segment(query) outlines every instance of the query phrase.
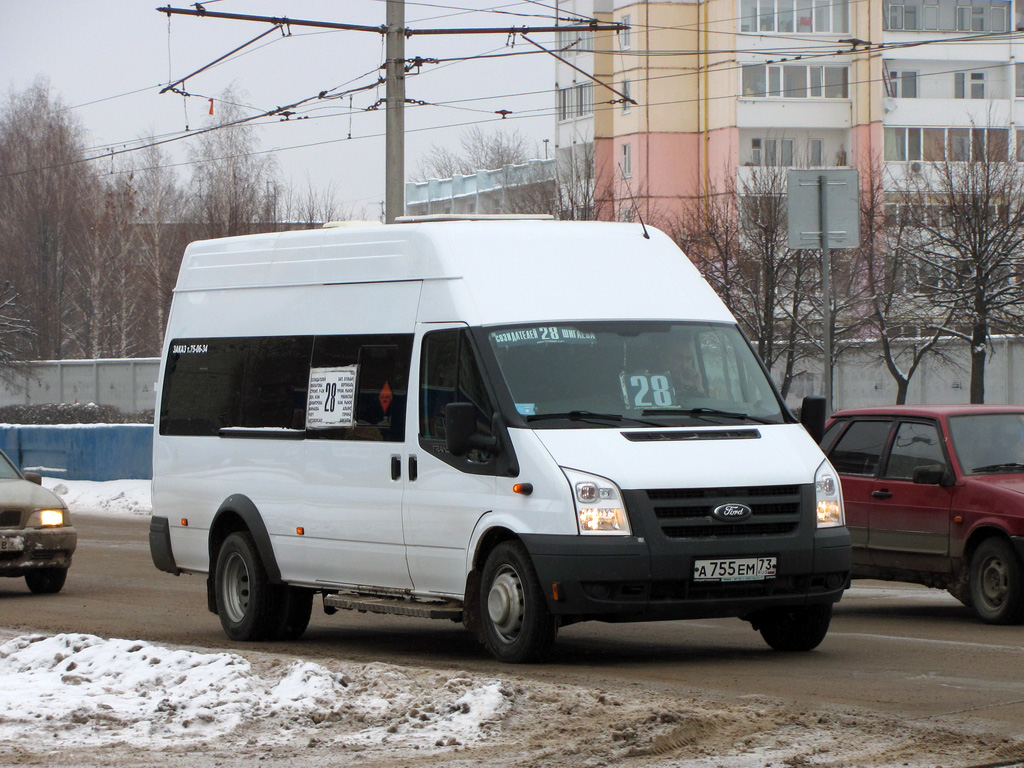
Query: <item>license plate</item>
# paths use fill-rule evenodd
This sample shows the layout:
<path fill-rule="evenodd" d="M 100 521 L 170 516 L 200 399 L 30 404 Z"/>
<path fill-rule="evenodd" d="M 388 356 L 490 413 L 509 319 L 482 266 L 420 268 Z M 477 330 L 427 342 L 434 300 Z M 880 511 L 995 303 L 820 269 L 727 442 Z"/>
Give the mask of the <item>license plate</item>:
<path fill-rule="evenodd" d="M 0 552 L 20 552 L 24 550 L 24 538 L 20 536 L 16 536 L 14 537 L 0 537 Z"/>
<path fill-rule="evenodd" d="M 704 560 L 697 560 L 694 564 L 694 581 L 713 581 L 717 582 L 734 581 L 751 581 L 771 579 L 776 576 L 777 557 L 772 556 L 762 557 Z"/>

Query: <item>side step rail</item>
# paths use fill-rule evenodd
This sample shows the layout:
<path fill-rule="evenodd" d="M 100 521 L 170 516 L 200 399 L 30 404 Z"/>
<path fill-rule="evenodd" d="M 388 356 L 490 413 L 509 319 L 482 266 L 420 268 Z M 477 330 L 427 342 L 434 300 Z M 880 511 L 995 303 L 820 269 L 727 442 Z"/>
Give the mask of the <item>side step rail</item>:
<path fill-rule="evenodd" d="M 326 593 L 323 598 L 325 609 L 335 609 L 354 610 L 364 613 L 372 613 L 402 615 L 433 619 L 448 619 L 458 622 L 463 620 L 463 605 L 459 602 L 431 602 L 417 601 L 401 597 L 364 596 L 353 593 Z"/>

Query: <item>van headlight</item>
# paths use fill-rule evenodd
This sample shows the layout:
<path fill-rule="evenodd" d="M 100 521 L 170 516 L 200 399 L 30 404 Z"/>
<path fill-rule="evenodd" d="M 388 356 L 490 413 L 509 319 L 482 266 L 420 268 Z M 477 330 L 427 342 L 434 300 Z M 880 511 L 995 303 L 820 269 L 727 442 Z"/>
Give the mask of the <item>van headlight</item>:
<path fill-rule="evenodd" d="M 605 478 L 569 469 L 563 468 L 572 490 L 579 532 L 588 535 L 632 535 L 620 490 L 613 482 Z"/>
<path fill-rule="evenodd" d="M 815 476 L 815 501 L 817 528 L 845 526 L 845 518 L 843 501 L 840 482 L 837 474 L 828 461 L 824 461 L 819 467 Z"/>

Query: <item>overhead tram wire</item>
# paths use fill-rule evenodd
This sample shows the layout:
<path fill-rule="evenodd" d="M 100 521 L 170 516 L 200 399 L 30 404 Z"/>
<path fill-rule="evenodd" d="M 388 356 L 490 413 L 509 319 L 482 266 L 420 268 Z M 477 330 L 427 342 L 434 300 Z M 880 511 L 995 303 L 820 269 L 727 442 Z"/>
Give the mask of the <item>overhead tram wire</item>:
<path fill-rule="evenodd" d="M 180 135 L 166 134 L 156 141 L 150 141 L 135 147 L 127 147 L 120 149 L 109 149 L 111 147 L 122 146 L 130 142 L 121 142 L 104 145 L 108 148 L 100 154 L 91 157 L 84 158 L 59 165 L 75 164 L 81 162 L 88 162 L 96 160 L 104 160 L 116 155 L 139 150 L 158 145 L 189 138 L 211 131 L 231 127 L 240 123 L 254 121 L 278 114 L 285 107 L 268 110 L 232 123 L 213 126 L 202 129 L 189 131 Z M 897 43 L 871 45 L 871 50 L 876 51 L 880 49 L 884 52 L 886 50 L 920 46 L 931 44 L 939 44 L 953 42 L 990 42 L 994 39 L 1005 40 L 1019 39 L 1022 33 L 1016 32 L 991 32 L 978 35 L 964 36 L 951 40 L 947 37 L 918 41 L 908 41 Z M 795 55 L 801 56 L 799 60 L 803 61 L 809 58 L 821 58 L 833 56 L 849 55 L 850 51 L 816 51 L 812 54 L 808 49 L 802 49 L 806 52 Z M 696 101 L 691 99 L 685 100 L 672 100 L 649 106 L 661 106 L 680 105 Z M 693 74 L 700 70 L 668 75 L 656 76 L 656 80 L 671 77 L 681 77 Z M 280 148 L 270 151 L 284 151 L 302 146 L 315 146 L 321 143 L 331 143 L 335 140 L 325 142 L 315 142 L 311 144 Z M 724 49 L 710 52 L 720 55 L 741 52 L 736 50 Z M 290 105 L 290 107 L 298 107 L 312 100 L 313 96 Z M 415 131 L 444 129 L 452 126 L 436 126 L 431 128 L 413 129 Z M 742 66 L 737 62 L 727 62 L 732 70 Z M 1000 68 L 1008 65 L 1004 63 L 986 66 L 990 69 Z M 6 174 L 7 175 L 17 175 L 34 169 L 29 169 Z M 731 95 L 715 96 L 714 99 L 735 98 Z M 444 107 L 448 106 L 449 102 L 437 102 L 435 106 Z M 117 98 L 123 95 L 129 95 L 139 92 L 134 91 L 126 94 L 106 98 L 108 99 Z M 760 51 L 764 55 L 773 55 L 771 51 Z M 767 36 L 757 33 L 746 33 L 763 37 Z M 526 92 L 520 95 L 530 95 L 537 92 Z M 364 88 L 365 89 L 376 87 L 376 83 Z M 861 49 L 858 53 L 866 52 L 867 47 Z M 793 57 L 793 52 L 787 50 L 786 53 Z M 465 57 L 466 61 L 477 57 Z M 507 95 L 503 98 L 510 98 L 516 95 Z M 656 55 L 664 52 L 652 52 Z M 551 115 L 555 114 L 555 110 L 551 110 Z M 784 52 L 779 50 L 774 55 Z M 352 139 L 342 139 L 336 141 L 343 141 Z M 790 39 L 801 39 L 795 36 Z M 718 67 L 718 71 L 722 71 L 722 67 Z M 336 94 L 341 97 L 346 94 Z M 779 61 L 770 63 L 783 63 Z M 854 3 L 861 0 L 853 0 Z M 629 50 L 623 53 L 631 53 Z M 454 104 L 459 102 L 452 102 L 449 104 Z M 481 119 L 481 123 L 486 121 Z"/>

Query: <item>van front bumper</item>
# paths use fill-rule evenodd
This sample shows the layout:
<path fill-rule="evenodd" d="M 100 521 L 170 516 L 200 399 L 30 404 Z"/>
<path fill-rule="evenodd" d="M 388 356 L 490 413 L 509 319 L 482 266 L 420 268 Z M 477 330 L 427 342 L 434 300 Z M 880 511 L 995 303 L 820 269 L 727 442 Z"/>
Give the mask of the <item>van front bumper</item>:
<path fill-rule="evenodd" d="M 850 536 L 845 528 L 815 530 L 811 546 L 801 536 L 778 539 L 745 539 L 741 541 L 688 542 L 689 546 L 652 546 L 644 537 L 606 537 L 527 535 L 521 537 L 531 557 L 551 613 L 562 616 L 605 621 L 630 621 L 742 616 L 765 608 L 838 602 L 849 583 L 852 560 Z M 695 560 L 756 557 L 773 556 L 777 559 L 775 578 L 744 581 L 695 581 L 693 577 Z"/>

